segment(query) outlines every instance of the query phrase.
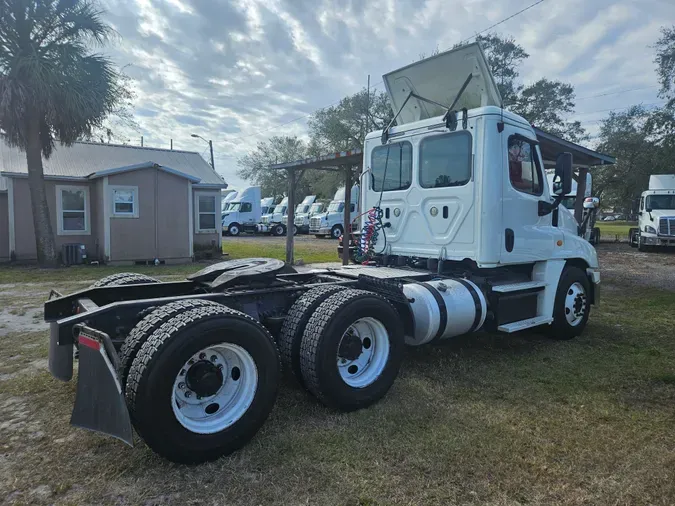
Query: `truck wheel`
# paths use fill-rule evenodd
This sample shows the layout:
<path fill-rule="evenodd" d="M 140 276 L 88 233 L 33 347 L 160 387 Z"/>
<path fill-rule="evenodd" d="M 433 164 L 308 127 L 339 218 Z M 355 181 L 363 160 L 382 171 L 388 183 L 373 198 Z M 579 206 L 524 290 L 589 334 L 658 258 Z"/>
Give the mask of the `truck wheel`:
<path fill-rule="evenodd" d="M 558 286 L 554 303 L 553 320 L 550 329 L 551 337 L 562 340 L 572 339 L 582 333 L 587 323 L 590 313 L 590 303 L 589 299 L 590 283 L 585 273 L 577 267 L 566 267 L 563 271 Z"/>
<path fill-rule="evenodd" d="M 283 236 L 285 233 L 285 229 L 283 225 L 279 224 L 280 225 L 275 225 L 272 229 L 272 234 L 276 236 Z"/>
<path fill-rule="evenodd" d="M 294 224 L 293 229 L 293 234 L 294 236 L 297 235 L 298 231 L 297 225 L 296 227 Z"/>
<path fill-rule="evenodd" d="M 204 306 L 211 305 L 219 306 L 219 304 L 210 300 L 194 299 L 187 299 L 170 303 L 154 309 L 137 324 L 127 336 L 120 350 L 119 357 L 120 364 L 118 373 L 122 390 L 124 391 L 131 366 L 138 353 L 142 346 L 151 334 L 170 319 L 188 310 Z"/>
<path fill-rule="evenodd" d="M 630 228 L 629 231 L 629 242 L 631 247 L 635 248 L 638 246 L 638 242 L 639 234 L 638 236 L 639 229 L 637 228 Z"/>
<path fill-rule="evenodd" d="M 240 448 L 256 434 L 273 408 L 280 378 L 280 364 L 277 350 L 271 336 L 262 325 L 245 314 L 220 305 L 206 305 L 185 311 L 169 319 L 153 332 L 141 348 L 132 364 L 127 381 L 126 394 L 127 403 L 135 428 L 151 449 L 169 460 L 179 463 L 198 463 L 216 459 Z"/>
<path fill-rule="evenodd" d="M 324 405 L 344 411 L 351 411 L 369 406 L 383 397 L 392 385 L 397 375 L 404 353 L 403 325 L 396 311 L 383 297 L 367 291 L 347 289 L 332 295 L 322 302 L 308 321 L 302 339 L 300 359 L 301 371 L 306 386 Z"/>
<path fill-rule="evenodd" d="M 142 274 L 132 273 L 119 273 L 117 274 L 109 275 L 95 282 L 91 287 L 91 288 L 137 284 L 155 283 L 159 283 L 160 281 L 154 278 Z"/>
<path fill-rule="evenodd" d="M 334 225 L 331 230 L 331 237 L 334 239 L 339 239 L 343 232 L 343 229 L 341 225 Z"/>
<path fill-rule="evenodd" d="M 283 365 L 291 369 L 297 380 L 304 386 L 300 364 L 300 352 L 304 330 L 310 318 L 322 302 L 330 296 L 339 291 L 344 290 L 344 288 L 336 285 L 329 285 L 316 288 L 310 290 L 301 296 L 293 305 L 284 320 L 278 340 L 278 345 Z"/>
<path fill-rule="evenodd" d="M 241 233 L 240 226 L 238 223 L 234 223 L 229 225 L 228 229 L 228 233 L 232 236 L 237 236 Z"/>

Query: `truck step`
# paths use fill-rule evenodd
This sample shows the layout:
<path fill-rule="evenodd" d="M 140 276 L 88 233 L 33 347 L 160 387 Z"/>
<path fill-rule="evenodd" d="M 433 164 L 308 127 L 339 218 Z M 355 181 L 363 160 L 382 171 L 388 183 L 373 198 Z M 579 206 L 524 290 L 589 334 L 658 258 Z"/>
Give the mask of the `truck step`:
<path fill-rule="evenodd" d="M 553 318 L 546 316 L 540 316 L 532 318 L 498 326 L 499 331 L 507 333 L 511 333 L 538 326 L 551 323 L 553 320 Z"/>
<path fill-rule="evenodd" d="M 537 289 L 541 289 L 547 286 L 547 283 L 542 281 L 529 281 L 525 282 L 513 283 L 492 286 L 492 292 L 507 293 L 514 292 Z"/>

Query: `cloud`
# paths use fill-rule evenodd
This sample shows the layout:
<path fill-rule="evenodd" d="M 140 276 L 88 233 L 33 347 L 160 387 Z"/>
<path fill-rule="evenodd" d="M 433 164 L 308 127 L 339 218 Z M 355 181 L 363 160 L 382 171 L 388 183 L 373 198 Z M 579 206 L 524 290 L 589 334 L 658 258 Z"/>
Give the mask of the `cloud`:
<path fill-rule="evenodd" d="M 206 152 L 208 145 L 189 136 L 192 132 L 213 140 L 216 167 L 233 186 L 245 185 L 236 175 L 237 160 L 263 139 L 273 135 L 307 135 L 306 118 L 289 123 L 364 87 L 369 73 L 376 88 L 382 90 L 381 75 L 411 62 L 437 48 L 444 50 L 531 4 L 532 0 L 368 0 L 103 0 L 106 18 L 121 36 L 109 53 L 134 80 L 136 116 L 142 132 L 124 132 L 132 140 L 143 135 L 146 145 L 168 147 L 172 138 L 175 148 Z M 593 0 L 547 1 L 494 28 L 499 33 L 511 35 L 532 55 L 521 68 L 521 78 L 528 83 L 542 77 L 565 80 L 576 86 L 578 119 L 592 132 L 597 131 L 597 121 L 607 113 L 595 111 L 657 101 L 652 45 L 658 37 L 658 27 L 675 18 L 675 4 L 665 0 Z"/>

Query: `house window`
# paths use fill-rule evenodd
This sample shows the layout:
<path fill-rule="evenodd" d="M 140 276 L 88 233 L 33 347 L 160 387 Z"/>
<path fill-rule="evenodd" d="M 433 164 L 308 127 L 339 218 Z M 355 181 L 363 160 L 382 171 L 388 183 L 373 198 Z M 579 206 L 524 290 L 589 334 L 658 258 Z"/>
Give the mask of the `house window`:
<path fill-rule="evenodd" d="M 89 188 L 80 186 L 56 186 L 57 210 L 57 231 L 58 235 L 90 235 L 89 198 Z"/>
<path fill-rule="evenodd" d="M 121 217 L 136 218 L 139 216 L 138 203 L 138 187 L 132 186 L 111 186 L 110 188 L 112 195 L 111 199 L 113 208 L 112 213 L 112 217 Z"/>
<path fill-rule="evenodd" d="M 509 175 L 512 186 L 519 191 L 535 195 L 542 195 L 542 184 L 541 172 L 534 145 L 516 136 L 510 136 L 508 143 L 508 157 Z"/>
<path fill-rule="evenodd" d="M 199 195 L 197 202 L 197 232 L 216 232 L 216 195 Z"/>

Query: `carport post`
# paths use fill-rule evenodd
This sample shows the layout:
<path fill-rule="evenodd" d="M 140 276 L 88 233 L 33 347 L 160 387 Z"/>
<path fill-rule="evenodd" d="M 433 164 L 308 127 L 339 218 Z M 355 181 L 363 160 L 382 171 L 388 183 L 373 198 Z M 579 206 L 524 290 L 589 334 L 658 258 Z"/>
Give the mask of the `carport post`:
<path fill-rule="evenodd" d="M 287 193 L 288 197 L 287 227 L 286 234 L 286 263 L 293 266 L 294 258 L 294 237 L 293 232 L 294 224 L 295 202 L 295 170 L 292 168 L 287 168 L 288 189 Z"/>
<path fill-rule="evenodd" d="M 575 210 L 574 212 L 576 221 L 581 224 L 583 217 L 583 205 L 586 187 L 588 168 L 584 167 L 579 167 L 579 174 L 577 184 L 577 188 L 575 204 Z"/>
<path fill-rule="evenodd" d="M 351 165 L 344 165 L 345 175 L 345 200 L 343 224 L 343 233 L 342 244 L 343 248 L 342 257 L 342 261 L 343 265 L 348 265 L 350 257 L 349 252 L 349 241 L 351 234 L 351 214 L 350 210 L 351 204 L 351 189 L 352 185 L 351 178 Z"/>

